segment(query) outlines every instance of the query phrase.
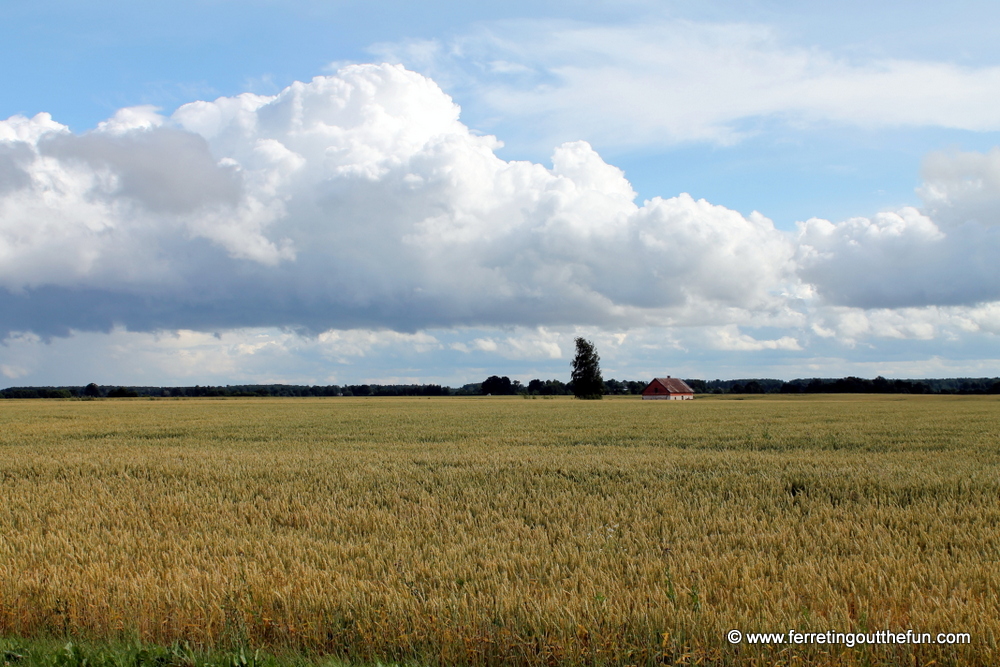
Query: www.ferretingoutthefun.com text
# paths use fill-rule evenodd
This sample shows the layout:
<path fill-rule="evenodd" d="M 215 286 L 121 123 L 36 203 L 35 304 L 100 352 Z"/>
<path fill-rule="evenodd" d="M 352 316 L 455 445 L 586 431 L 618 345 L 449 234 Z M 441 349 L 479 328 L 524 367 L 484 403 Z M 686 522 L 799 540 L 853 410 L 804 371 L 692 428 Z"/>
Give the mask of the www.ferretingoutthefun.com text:
<path fill-rule="evenodd" d="M 769 644 L 773 645 L 784 644 L 837 644 L 852 647 L 858 645 L 907 644 L 971 644 L 971 633 L 919 633 L 909 630 L 902 632 L 883 631 L 867 632 L 799 632 L 791 630 L 786 633 L 744 633 L 734 629 L 727 632 L 727 639 L 732 644 Z"/>

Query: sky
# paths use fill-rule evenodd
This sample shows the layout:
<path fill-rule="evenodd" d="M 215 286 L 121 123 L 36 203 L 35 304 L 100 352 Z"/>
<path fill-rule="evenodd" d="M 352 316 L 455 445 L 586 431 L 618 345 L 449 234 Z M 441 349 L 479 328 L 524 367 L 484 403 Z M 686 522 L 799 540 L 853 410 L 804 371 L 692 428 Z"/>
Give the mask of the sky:
<path fill-rule="evenodd" d="M 689 378 L 992 377 L 1000 375 L 1000 49 L 991 28 L 1000 21 L 1000 4 L 981 2 L 843 2 L 824 7 L 789 1 L 449 2 L 270 0 L 153 2 L 6 0 L 0 25 L 0 154 L 0 385 L 119 385 L 434 383 L 456 386 L 494 376 L 568 380 L 576 336 L 595 341 L 605 378 L 644 379 L 667 374 Z"/>

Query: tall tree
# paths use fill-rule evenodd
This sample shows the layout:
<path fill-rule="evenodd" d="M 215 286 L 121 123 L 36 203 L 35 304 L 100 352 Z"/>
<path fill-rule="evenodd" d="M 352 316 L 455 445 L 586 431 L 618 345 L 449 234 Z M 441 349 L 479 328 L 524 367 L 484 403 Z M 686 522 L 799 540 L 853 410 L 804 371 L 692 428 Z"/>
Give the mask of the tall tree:
<path fill-rule="evenodd" d="M 604 393 L 604 384 L 599 365 L 600 358 L 593 343 L 581 337 L 577 337 L 575 341 L 576 345 L 576 354 L 572 362 L 572 383 L 575 396 L 582 399 L 601 399 Z"/>
<path fill-rule="evenodd" d="M 511 380 L 506 376 L 501 377 L 493 375 L 484 380 L 481 386 L 481 391 L 483 394 L 498 395 L 510 395 L 517 392 Z"/>

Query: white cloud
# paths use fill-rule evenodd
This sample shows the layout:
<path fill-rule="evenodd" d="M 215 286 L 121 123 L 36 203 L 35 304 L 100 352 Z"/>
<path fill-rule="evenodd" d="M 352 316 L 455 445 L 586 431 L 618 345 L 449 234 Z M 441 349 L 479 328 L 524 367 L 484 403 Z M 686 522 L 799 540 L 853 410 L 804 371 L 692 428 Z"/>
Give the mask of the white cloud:
<path fill-rule="evenodd" d="M 533 378 L 568 380 L 574 339 L 578 334 L 595 342 L 606 378 L 640 379 L 667 374 L 683 377 L 802 377 L 882 374 L 889 377 L 968 376 L 996 376 L 1000 367 L 990 356 L 974 349 L 977 345 L 986 350 L 995 348 L 998 304 L 975 311 L 964 307 L 915 309 L 906 313 L 858 311 L 855 347 L 845 346 L 850 318 L 831 318 L 830 326 L 843 326 L 832 338 L 810 343 L 793 335 L 750 335 L 736 327 L 633 328 L 626 335 L 597 327 L 538 329 L 434 329 L 415 334 L 368 330 L 335 330 L 316 337 L 278 329 L 237 329 L 216 334 L 186 330 L 152 333 L 114 330 L 108 333 L 79 332 L 45 341 L 32 334 L 11 336 L 0 345 L 0 371 L 13 385 L 78 384 L 190 385 L 259 383 L 340 384 L 411 382 L 460 386 L 496 374 L 527 381 Z M 949 359 L 938 341 L 896 337 L 884 324 L 897 325 L 931 323 L 940 338 L 960 331 L 967 342 Z M 480 350 L 477 341 L 494 341 L 495 348 L 487 344 Z M 558 344 L 561 355 L 543 345 Z M 877 347 L 885 339 L 891 347 Z M 516 343 L 529 344 L 518 351 Z"/>
<path fill-rule="evenodd" d="M 434 336 L 424 332 L 409 334 L 392 331 L 359 330 L 331 330 L 324 332 L 317 337 L 319 349 L 323 357 L 344 364 L 358 357 L 364 357 L 391 346 L 405 346 L 419 353 L 423 353 L 440 348 L 441 344 Z"/>
<path fill-rule="evenodd" d="M 497 351 L 499 348 L 498 344 L 492 338 L 478 338 L 471 341 L 471 347 L 477 351 L 488 352 L 492 353 Z M 462 347 L 456 348 L 462 351 L 467 351 L 468 347 L 462 345 Z"/>
<path fill-rule="evenodd" d="M 935 219 L 945 224 L 955 225 L 972 222 L 987 226 L 1000 225 L 1000 148 L 994 148 L 987 153 L 953 151 L 932 153 L 925 158 L 922 171 L 924 183 L 918 190 L 924 201 L 927 212 Z"/>
<path fill-rule="evenodd" d="M 715 349 L 729 351 L 750 351 L 773 350 L 798 351 L 803 349 L 794 337 L 784 336 L 778 339 L 764 340 L 759 340 L 741 332 L 737 326 L 733 325 L 711 328 L 707 333 L 709 345 Z"/>
<path fill-rule="evenodd" d="M 523 331 L 503 337 L 483 337 L 475 338 L 468 343 L 462 342 L 453 343 L 450 348 L 467 354 L 474 351 L 494 354 L 507 359 L 525 360 L 530 359 L 559 359 L 563 357 L 562 347 L 568 334 L 546 330 L 545 326 L 531 330 Z"/>
<path fill-rule="evenodd" d="M 1000 300 L 1000 174 L 1000 149 L 986 153 L 937 153 L 927 156 L 924 167 L 925 181 L 918 191 L 925 201 L 922 209 L 907 207 L 866 218 L 854 218 L 836 224 L 816 218 L 798 224 L 797 247 L 797 275 L 816 290 L 826 303 L 865 308 L 896 308 L 959 305 L 971 306 Z"/>
<path fill-rule="evenodd" d="M 414 331 L 431 326 L 637 324 L 712 320 L 720 311 L 767 312 L 783 308 L 780 293 L 794 283 L 791 244 L 764 216 L 742 214 L 684 195 L 635 204 L 635 194 L 621 170 L 605 163 L 586 142 L 569 142 L 554 149 L 552 167 L 497 158 L 497 139 L 472 133 L 458 121 L 459 109 L 431 80 L 397 66 L 348 66 L 336 75 L 293 84 L 275 96 L 246 95 L 183 105 L 168 120 L 147 107 L 124 110 L 92 132 L 76 136 L 44 116 L 0 122 L 11 185 L 0 197 L 0 297 L 8 330 L 37 329 L 47 334 L 76 329 L 221 329 L 252 326 L 302 326 L 312 330 L 374 328 Z"/>
<path fill-rule="evenodd" d="M 939 340 L 958 341 L 968 334 L 982 334 L 993 336 L 1000 334 L 1000 300 L 971 306 L 927 306 L 912 308 L 879 308 L 869 309 L 845 307 L 826 307 L 818 309 L 812 316 L 810 328 L 813 333 L 823 338 L 835 338 L 840 342 L 851 347 L 865 341 L 888 340 L 928 341 Z"/>
<path fill-rule="evenodd" d="M 0 374 L 9 379 L 16 379 L 24 376 L 28 374 L 28 371 L 22 367 L 13 365 L 0 364 Z"/>
<path fill-rule="evenodd" d="M 93 381 L 103 384 L 170 385 L 262 383 L 337 384 L 346 381 L 367 381 L 372 357 L 384 356 L 396 360 L 414 356 L 419 357 L 442 347 L 432 333 L 405 334 L 391 331 L 356 330 L 328 331 L 318 336 L 310 336 L 287 330 L 268 328 L 230 330 L 218 333 L 183 330 L 152 332 L 137 332 L 115 329 L 107 333 L 73 332 L 71 336 L 44 341 L 34 334 L 17 333 L 0 342 L 0 373 L 9 379 L 36 384 L 51 383 L 41 378 L 59 374 L 61 383 L 82 385 Z M 369 370 L 358 370 L 359 361 Z"/>
<path fill-rule="evenodd" d="M 835 334 L 843 342 L 852 345 L 865 338 L 876 338 L 929 340 L 935 337 L 937 327 L 943 320 L 941 311 L 937 308 L 878 309 L 866 310 L 854 308 L 833 308 L 826 311 L 824 321 L 829 324 L 829 330 L 817 324 L 818 334 L 825 337 Z"/>
<path fill-rule="evenodd" d="M 136 130 L 149 130 L 162 126 L 165 119 L 159 113 L 160 109 L 151 105 L 142 105 L 118 110 L 113 117 L 98 124 L 97 128 L 98 132 L 111 135 L 126 135 Z"/>
<path fill-rule="evenodd" d="M 750 24 L 718 24 L 666 19 L 647 19 L 638 24 L 608 25 L 544 21 L 514 21 L 495 23 L 445 43 L 427 41 L 378 45 L 373 51 L 381 57 L 405 63 L 431 75 L 483 106 L 481 117 L 534 126 L 546 142 L 582 137 L 603 145 L 661 145 L 691 141 L 734 143 L 751 131 L 746 122 L 768 117 L 792 124 L 835 122 L 865 127 L 935 126 L 979 131 L 1000 129 L 1000 67 L 962 67 L 946 62 L 889 59 L 856 61 L 814 48 L 793 47 L 782 43 L 770 27 Z"/>
<path fill-rule="evenodd" d="M 861 347 L 888 340 L 916 342 L 1000 334 L 1000 225 L 1000 152 L 934 154 L 925 164 L 924 205 L 844 221 L 808 220 L 793 234 L 783 233 L 759 213 L 747 215 L 683 194 L 638 203 L 625 174 L 580 140 L 555 147 L 551 166 L 497 158 L 498 139 L 476 134 L 460 122 L 458 106 L 430 79 L 394 65 L 351 65 L 334 75 L 294 84 L 274 96 L 245 95 L 187 104 L 168 117 L 149 107 L 123 110 L 91 132 L 77 136 L 45 114 L 0 122 L 0 330 L 41 336 L 8 335 L 0 359 L 5 377 L 34 377 L 50 337 L 104 331 L 125 347 L 104 349 L 169 377 L 277 377 L 270 369 L 287 366 L 289 381 L 331 381 L 314 363 L 344 365 L 381 356 L 439 355 L 563 366 L 574 336 L 585 330 L 620 368 L 629 369 L 628 350 L 648 350 L 642 369 L 656 369 L 661 354 L 797 352 L 815 345 Z M 382 368 L 382 377 L 410 377 L 407 373 Z"/>
<path fill-rule="evenodd" d="M 991 302 L 961 312 L 956 315 L 956 325 L 961 329 L 967 331 L 981 331 L 1000 336 L 1000 302 Z"/>

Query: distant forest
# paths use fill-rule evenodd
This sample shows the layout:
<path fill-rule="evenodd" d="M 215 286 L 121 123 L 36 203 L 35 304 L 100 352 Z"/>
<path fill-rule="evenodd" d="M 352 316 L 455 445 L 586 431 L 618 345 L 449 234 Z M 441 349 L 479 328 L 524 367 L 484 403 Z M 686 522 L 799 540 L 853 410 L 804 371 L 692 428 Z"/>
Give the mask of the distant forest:
<path fill-rule="evenodd" d="M 0 399 L 30 399 L 39 398 L 72 399 L 131 397 L 231 397 L 400 396 L 521 395 L 529 396 L 573 395 L 572 385 L 558 380 L 532 380 L 526 385 L 506 377 L 492 376 L 480 383 L 473 383 L 454 388 L 433 384 L 381 385 L 377 384 L 312 386 L 283 384 L 169 387 L 99 385 L 44 387 L 11 387 L 0 391 Z M 957 378 L 912 380 L 866 379 L 855 377 L 836 378 L 797 379 L 787 382 L 775 379 L 685 380 L 697 394 L 835 393 L 970 394 L 1000 394 L 1000 378 Z M 648 382 L 609 379 L 604 382 L 606 395 L 639 395 Z"/>

